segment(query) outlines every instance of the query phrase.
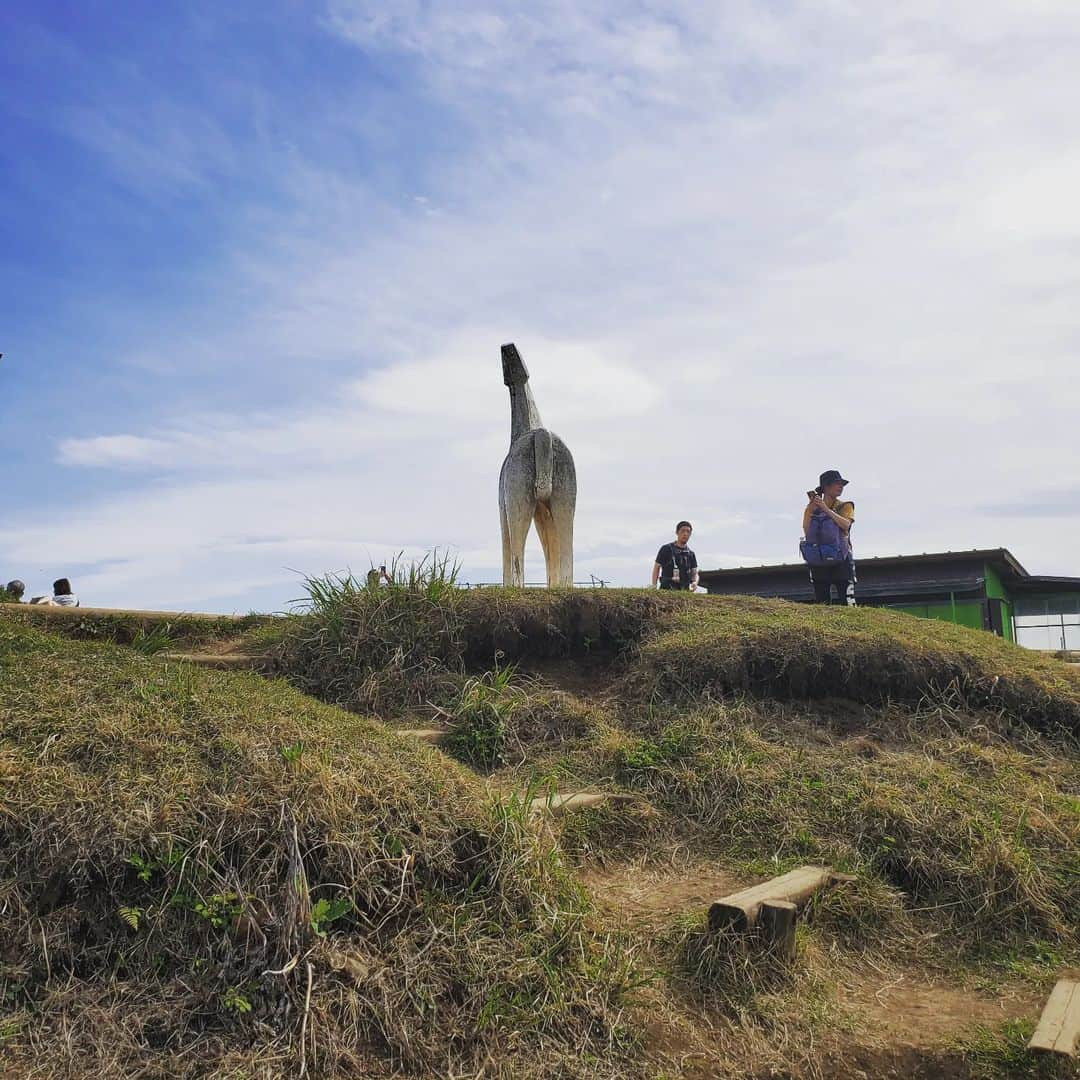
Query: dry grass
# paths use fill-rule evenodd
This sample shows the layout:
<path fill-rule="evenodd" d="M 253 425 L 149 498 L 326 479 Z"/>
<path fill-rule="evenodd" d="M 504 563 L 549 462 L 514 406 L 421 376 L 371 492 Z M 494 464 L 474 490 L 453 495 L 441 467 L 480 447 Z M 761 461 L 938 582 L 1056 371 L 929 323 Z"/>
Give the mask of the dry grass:
<path fill-rule="evenodd" d="M 628 968 L 625 956 L 590 927 L 582 894 L 528 824 L 520 803 L 492 803 L 466 773 L 438 753 L 398 740 L 374 723 L 307 700 L 283 684 L 168 665 L 113 648 L 67 641 L 0 621 L 0 988 L 5 1008 L 2 1052 L 23 1076 L 295 1075 L 303 1065 L 312 1075 L 469 1072 L 494 1059 L 499 1073 L 526 1076 L 615 1074 L 628 1068 L 613 1017 Z"/>
<path fill-rule="evenodd" d="M 1027 1044 L 1034 1030 L 1034 1021 L 1012 1021 L 994 1027 L 980 1026 L 957 1041 L 955 1049 L 962 1054 L 969 1067 L 972 1080 L 999 1080 L 1003 1078 L 1027 1078 L 1033 1080 L 1074 1080 L 1080 1073 L 1080 1064 L 1057 1056 L 1036 1054 L 1027 1050 Z"/>
<path fill-rule="evenodd" d="M 802 617 L 785 604 L 740 613 L 750 621 L 711 619 L 690 606 L 666 610 L 656 632 L 622 654 L 624 675 L 602 702 L 585 703 L 542 684 L 506 690 L 544 705 L 543 722 L 531 726 L 529 703 L 517 700 L 512 715 L 513 754 L 494 775 L 501 783 L 632 791 L 642 797 L 633 807 L 605 807 L 566 819 L 559 828 L 563 848 L 580 860 L 664 865 L 680 850 L 752 881 L 807 862 L 825 862 L 855 874 L 857 882 L 822 896 L 807 914 L 795 966 L 777 965 L 753 940 L 706 934 L 703 909 L 688 913 L 665 933 L 641 938 L 653 965 L 665 973 L 648 1015 L 673 1032 L 694 1012 L 714 1033 L 709 1052 L 727 1057 L 728 1076 L 773 1069 L 828 1076 L 826 1044 L 851 1023 L 832 993 L 838 976 L 862 965 L 923 970 L 988 989 L 1025 983 L 1045 987 L 1062 967 L 1080 962 L 1080 753 L 1071 725 L 1073 684 L 1054 662 L 966 630 L 936 641 L 937 626 L 871 611 L 868 627 L 834 620 L 851 614 L 811 612 L 810 631 L 801 639 L 782 624 Z M 771 655 L 794 649 L 805 667 L 820 647 L 838 657 L 850 630 L 849 657 L 871 666 L 886 662 L 901 693 L 875 695 L 859 680 L 807 685 L 782 676 L 735 689 L 753 667 L 741 643 L 748 633 L 767 634 L 771 621 L 782 640 Z M 940 1050 L 887 1066 L 967 1076 L 982 1070 L 980 1050 Z M 990 669 L 999 673 L 1000 699 L 979 698 L 978 683 Z M 688 639 L 699 650 L 685 667 L 678 658 Z M 878 1034 L 854 1031 L 847 1038 L 875 1042 Z M 694 682 L 694 664 L 717 664 Z"/>
<path fill-rule="evenodd" d="M 580 656 L 593 652 L 611 655 L 627 653 L 648 631 L 655 616 L 665 608 L 664 598 L 629 590 L 594 593 L 492 589 L 464 591 L 435 574 L 418 582 L 372 587 L 347 577 L 310 581 L 309 611 L 275 625 L 270 653 L 274 668 L 306 693 L 357 711 L 391 715 L 429 704 L 444 705 L 457 698 L 468 670 L 485 671 L 525 656 L 530 658 Z"/>
<path fill-rule="evenodd" d="M 633 1007 L 655 1046 L 688 1032 L 715 1072 L 699 1071 L 675 1050 L 663 1059 L 671 1075 L 838 1075 L 835 1038 L 858 1039 L 833 994 L 838 973 L 877 966 L 926 968 L 983 986 L 1046 983 L 1061 966 L 1080 962 L 1080 679 L 1063 665 L 980 633 L 882 611 L 813 608 L 751 599 L 695 598 L 638 592 L 460 591 L 438 577 L 382 589 L 331 581 L 307 613 L 254 631 L 292 684 L 353 711 L 344 713 L 252 676 L 193 672 L 35 634 L 0 619 L 3 902 L 0 906 L 0 977 L 11 1019 L 0 1032 L 27 1075 L 94 1070 L 117 1075 L 279 1075 L 306 1066 L 323 1074 L 631 1075 L 641 1066 L 614 1023 L 638 955 L 652 981 Z M 806 914 L 794 967 L 779 964 L 750 940 L 706 935 L 703 910 L 689 911 L 656 933 L 600 934 L 572 877 L 525 819 L 525 797 L 550 786 L 634 791 L 641 799 L 566 818 L 556 829 L 570 861 L 706 863 L 746 882 L 817 860 L 855 873 L 857 882 L 824 895 Z M 360 714 L 421 712 L 453 731 L 451 750 L 511 797 L 492 803 L 477 777 L 443 755 L 399 742 Z M 976 1075 L 1007 1052 L 991 1038 L 890 1063 L 895 1075 Z M 506 666 L 546 659 L 549 670 L 606 660 L 604 695 L 588 701 Z M 872 1041 L 859 1067 L 872 1076 L 889 1048 Z M 1007 1075 L 1026 1075 L 1011 1048 Z"/>
<path fill-rule="evenodd" d="M 170 646 L 190 647 L 257 632 L 275 621 L 272 617 L 254 614 L 237 618 L 228 616 L 197 616 L 181 613 L 142 614 L 133 612 L 62 608 L 27 604 L 6 604 L 0 611 L 0 620 L 9 620 L 73 639 L 127 645 L 154 634 L 164 637 Z"/>

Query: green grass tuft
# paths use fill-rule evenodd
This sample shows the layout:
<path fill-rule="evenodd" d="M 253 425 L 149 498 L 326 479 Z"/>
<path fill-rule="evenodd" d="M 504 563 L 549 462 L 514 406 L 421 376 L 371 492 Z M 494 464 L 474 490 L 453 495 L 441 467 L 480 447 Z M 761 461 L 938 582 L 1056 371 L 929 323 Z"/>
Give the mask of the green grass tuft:
<path fill-rule="evenodd" d="M 306 599 L 297 602 L 303 612 L 283 622 L 268 650 L 273 666 L 304 692 L 358 712 L 396 713 L 417 707 L 430 699 L 443 699 L 455 688 L 462 665 L 461 619 L 458 611 L 461 592 L 455 587 L 456 566 L 437 554 L 406 567 L 395 562 L 391 569 L 392 584 L 380 586 L 347 574 L 305 579 Z"/>
<path fill-rule="evenodd" d="M 480 769 L 487 770 L 504 761 L 511 736 L 514 714 L 523 703 L 524 694 L 512 685 L 513 667 L 502 667 L 466 681 L 457 699 L 447 712 L 453 723 L 447 749 L 456 757 Z"/>

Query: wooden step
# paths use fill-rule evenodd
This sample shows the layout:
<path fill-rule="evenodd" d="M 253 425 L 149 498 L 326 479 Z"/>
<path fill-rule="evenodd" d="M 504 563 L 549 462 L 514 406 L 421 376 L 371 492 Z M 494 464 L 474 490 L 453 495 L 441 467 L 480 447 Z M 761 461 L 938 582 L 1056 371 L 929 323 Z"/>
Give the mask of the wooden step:
<path fill-rule="evenodd" d="M 577 792 L 557 794 L 535 798 L 530 803 L 529 810 L 530 814 L 557 817 L 580 810 L 613 802 L 635 801 L 636 796 L 630 794 L 606 792 Z"/>
<path fill-rule="evenodd" d="M 848 875 L 835 875 L 830 867 L 816 866 L 803 866 L 785 874 L 727 896 L 713 903 L 710 908 L 708 918 L 710 929 L 715 931 L 724 929 L 747 930 L 757 926 L 762 907 L 767 902 L 779 901 L 793 904 L 799 909 L 819 890 L 834 881 L 850 879 Z"/>
<path fill-rule="evenodd" d="M 1028 1045 L 1028 1049 L 1074 1057 L 1080 1038 L 1080 981 L 1069 979 L 1061 979 L 1056 984 L 1041 1015 L 1038 1025 Z"/>
<path fill-rule="evenodd" d="M 170 662 L 192 664 L 190 665 L 219 670 L 255 670 L 266 664 L 266 657 L 255 654 L 229 653 L 217 654 L 163 652 L 158 654 L 163 659 Z"/>
<path fill-rule="evenodd" d="M 432 745 L 438 746 L 444 744 L 452 733 L 444 729 L 397 729 L 394 733 L 400 736 L 411 738 Z"/>
<path fill-rule="evenodd" d="M 797 905 L 792 901 L 768 899 L 762 902 L 759 911 L 759 920 L 766 939 L 778 955 L 786 959 L 794 958 L 796 951 L 796 922 L 798 910 Z"/>

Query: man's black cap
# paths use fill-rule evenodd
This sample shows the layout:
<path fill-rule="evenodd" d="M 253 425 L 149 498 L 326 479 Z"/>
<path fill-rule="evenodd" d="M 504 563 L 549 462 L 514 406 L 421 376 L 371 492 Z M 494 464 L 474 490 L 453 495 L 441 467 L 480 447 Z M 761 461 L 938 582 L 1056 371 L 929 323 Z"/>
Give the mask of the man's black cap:
<path fill-rule="evenodd" d="M 838 470 L 832 469 L 822 473 L 819 478 L 819 486 L 823 487 L 838 482 L 846 485 L 850 482 L 843 478 L 841 474 Z"/>

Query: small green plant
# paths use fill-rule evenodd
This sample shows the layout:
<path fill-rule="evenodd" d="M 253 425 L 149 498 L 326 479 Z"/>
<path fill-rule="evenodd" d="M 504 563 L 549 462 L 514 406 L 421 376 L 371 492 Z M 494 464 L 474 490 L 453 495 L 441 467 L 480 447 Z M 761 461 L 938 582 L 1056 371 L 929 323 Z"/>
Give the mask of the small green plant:
<path fill-rule="evenodd" d="M 141 917 L 144 913 L 143 909 L 136 907 L 121 906 L 118 910 L 119 917 L 134 931 L 138 931 Z"/>
<path fill-rule="evenodd" d="M 466 682 L 457 700 L 449 710 L 454 720 L 449 746 L 455 756 L 479 768 L 490 769 L 504 760 L 512 729 L 512 719 L 522 703 L 522 696 L 511 683 L 515 670 L 512 665 L 494 669 Z"/>
<path fill-rule="evenodd" d="M 12 1041 L 21 1034 L 24 1025 L 22 1017 L 0 1020 L 0 1046 L 4 1046 L 4 1043 Z"/>
<path fill-rule="evenodd" d="M 238 1016 L 252 1012 L 253 1004 L 244 992 L 248 988 L 244 987 L 230 987 L 225 990 L 221 998 L 222 1007 Z"/>
<path fill-rule="evenodd" d="M 645 738 L 639 739 L 619 753 L 619 763 L 625 770 L 643 770 L 656 768 L 692 755 L 701 741 L 698 733 L 683 726 L 673 724 L 668 726 L 654 739 Z"/>
<path fill-rule="evenodd" d="M 177 898 L 194 913 L 212 925 L 215 929 L 219 929 L 232 922 L 242 914 L 244 909 L 243 898 L 234 892 L 213 893 L 205 898 Z"/>
<path fill-rule="evenodd" d="M 153 874 L 157 868 L 157 862 L 153 859 L 146 859 L 139 855 L 135 854 L 128 857 L 127 862 L 136 869 L 139 880 L 145 882 L 149 882 Z"/>
<path fill-rule="evenodd" d="M 184 858 L 184 852 L 177 848 L 169 848 L 160 856 L 135 853 L 128 856 L 127 863 L 136 869 L 138 879 L 144 883 L 149 882 L 156 873 L 165 873 L 174 869 L 182 863 Z"/>
<path fill-rule="evenodd" d="M 280 747 L 279 752 L 283 760 L 288 764 L 295 764 L 299 762 L 302 756 L 304 749 L 304 745 L 302 741 L 298 741 L 290 745 Z"/>
<path fill-rule="evenodd" d="M 354 907 L 352 900 L 346 896 L 335 899 L 320 898 L 311 906 L 310 919 L 313 932 L 320 937 L 326 937 L 326 928 L 332 923 L 350 913 Z"/>

